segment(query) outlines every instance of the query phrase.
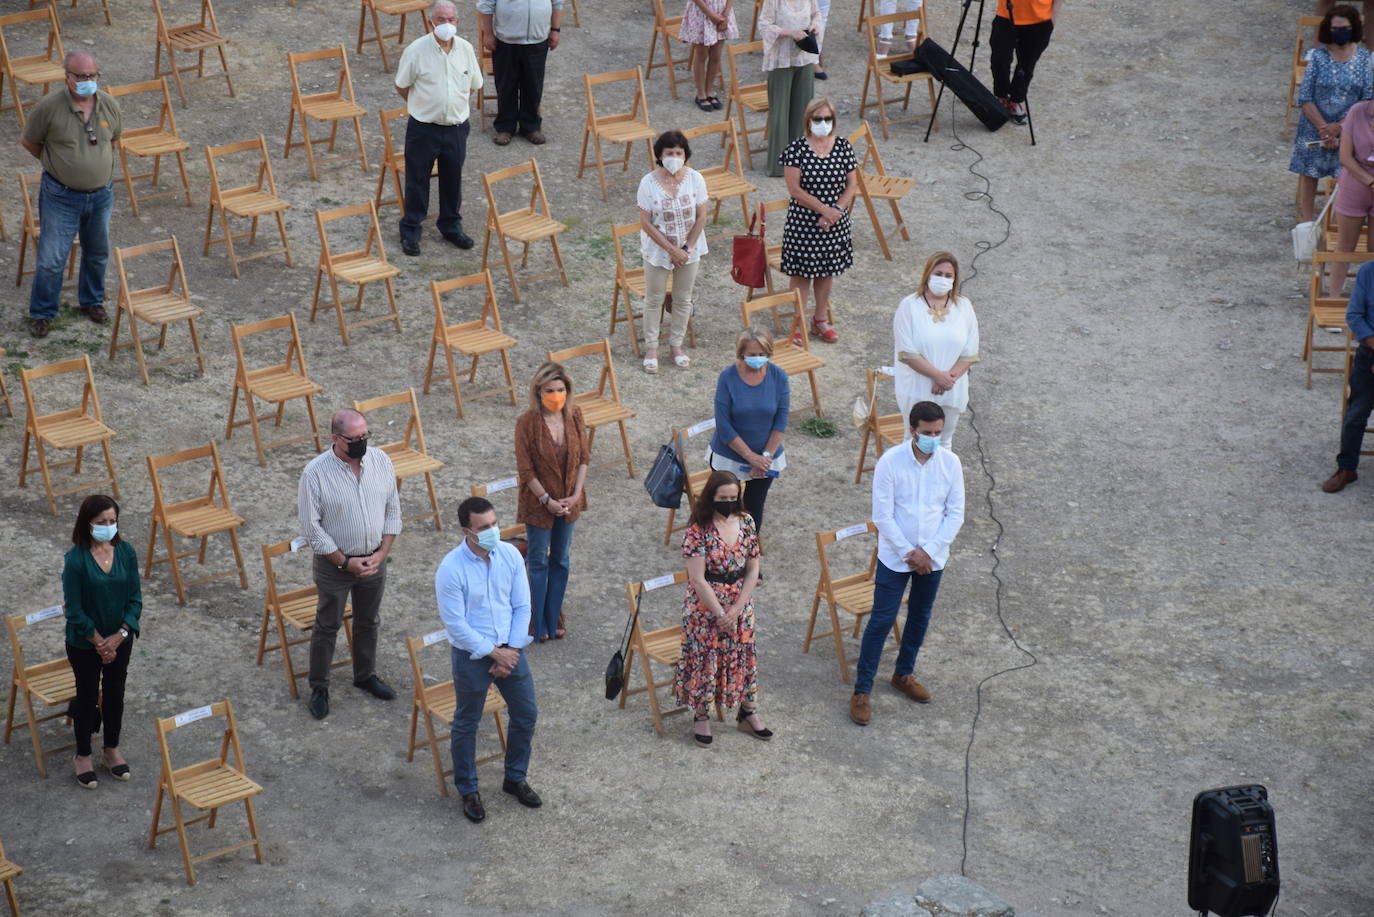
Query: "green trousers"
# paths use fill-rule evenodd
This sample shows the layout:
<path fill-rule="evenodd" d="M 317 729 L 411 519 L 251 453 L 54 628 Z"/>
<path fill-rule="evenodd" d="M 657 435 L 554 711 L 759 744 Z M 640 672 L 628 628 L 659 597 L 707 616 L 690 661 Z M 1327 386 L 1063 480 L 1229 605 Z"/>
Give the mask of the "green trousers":
<path fill-rule="evenodd" d="M 769 104 L 768 121 L 767 175 L 780 178 L 784 171 L 778 160 L 784 149 L 794 140 L 803 135 L 805 126 L 803 120 L 806 107 L 814 96 L 814 64 L 798 67 L 788 67 L 767 71 L 767 91 Z"/>

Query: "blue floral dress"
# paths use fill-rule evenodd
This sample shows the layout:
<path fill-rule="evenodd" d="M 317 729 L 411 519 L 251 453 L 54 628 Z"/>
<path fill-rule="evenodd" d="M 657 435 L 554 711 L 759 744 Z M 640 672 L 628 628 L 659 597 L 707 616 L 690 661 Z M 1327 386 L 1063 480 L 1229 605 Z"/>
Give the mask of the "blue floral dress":
<path fill-rule="evenodd" d="M 1359 47 L 1348 61 L 1335 61 L 1325 46 L 1314 49 L 1305 71 L 1297 98 L 1297 105 L 1313 102 L 1328 123 L 1339 123 L 1354 103 L 1374 96 L 1374 74 L 1371 70 L 1371 54 L 1364 46 Z M 1339 149 L 1309 148 L 1305 144 L 1321 139 L 1317 129 L 1304 114 L 1300 118 L 1295 137 L 1289 170 L 1294 173 L 1314 178 L 1332 177 L 1339 171 Z"/>

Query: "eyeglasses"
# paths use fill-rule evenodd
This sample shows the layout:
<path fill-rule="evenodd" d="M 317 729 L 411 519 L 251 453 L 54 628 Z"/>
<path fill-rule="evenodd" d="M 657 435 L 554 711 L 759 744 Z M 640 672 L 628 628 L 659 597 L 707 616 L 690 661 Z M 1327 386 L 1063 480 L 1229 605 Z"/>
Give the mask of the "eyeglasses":
<path fill-rule="evenodd" d="M 812 122 L 820 122 L 833 123 L 835 119 L 833 116 L 813 116 L 811 119 Z"/>
<path fill-rule="evenodd" d="M 367 442 L 370 436 L 370 433 L 365 433 L 355 437 L 349 437 L 342 434 L 333 434 L 347 444 Z"/>
<path fill-rule="evenodd" d="M 83 126 L 88 138 L 89 145 L 98 145 L 98 139 L 93 125 L 86 121 Z"/>
<path fill-rule="evenodd" d="M 65 72 L 79 81 L 97 80 L 99 76 L 99 72 L 85 73 L 70 71 Z"/>

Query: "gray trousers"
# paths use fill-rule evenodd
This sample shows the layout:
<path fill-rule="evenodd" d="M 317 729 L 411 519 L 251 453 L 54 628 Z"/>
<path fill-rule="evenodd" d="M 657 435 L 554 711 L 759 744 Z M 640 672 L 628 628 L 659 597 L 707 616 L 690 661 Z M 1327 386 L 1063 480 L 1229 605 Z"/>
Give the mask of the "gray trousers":
<path fill-rule="evenodd" d="M 355 683 L 375 674 L 376 648 L 380 606 L 386 579 L 385 565 L 373 576 L 361 578 L 339 569 L 317 554 L 314 559 L 313 574 L 318 593 L 317 615 L 310 642 L 309 684 L 312 689 L 327 687 L 338 632 L 342 624 L 345 606 L 351 597 L 353 620 L 353 665 Z"/>
<path fill-rule="evenodd" d="M 778 160 L 783 151 L 791 142 L 804 134 L 805 128 L 804 119 L 805 109 L 814 96 L 814 64 L 798 67 L 783 67 L 767 72 L 768 118 L 768 143 L 766 167 L 768 176 L 779 177 L 783 176 L 783 168 Z"/>

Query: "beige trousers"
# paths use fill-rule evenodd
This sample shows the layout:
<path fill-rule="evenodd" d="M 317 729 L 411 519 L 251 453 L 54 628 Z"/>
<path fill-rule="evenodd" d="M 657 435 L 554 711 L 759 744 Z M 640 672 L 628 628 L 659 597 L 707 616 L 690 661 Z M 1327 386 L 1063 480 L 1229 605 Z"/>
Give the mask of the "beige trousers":
<path fill-rule="evenodd" d="M 699 259 L 671 270 L 650 264 L 644 265 L 646 296 L 643 311 L 644 347 L 657 349 L 659 343 L 661 307 L 667 288 L 668 278 L 672 274 L 673 308 L 669 333 L 669 345 L 675 347 L 682 347 L 685 338 L 688 324 L 693 310 L 693 287 L 701 261 Z"/>

